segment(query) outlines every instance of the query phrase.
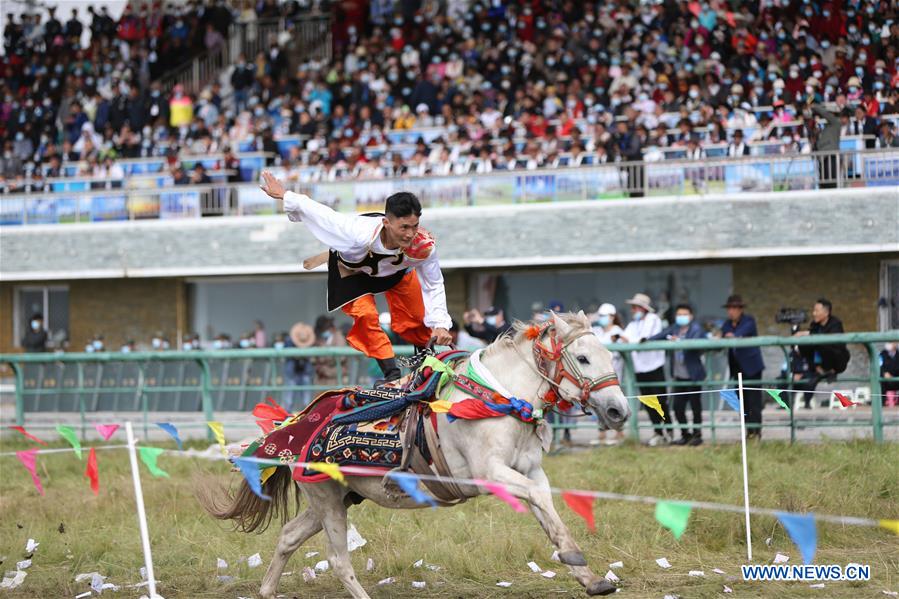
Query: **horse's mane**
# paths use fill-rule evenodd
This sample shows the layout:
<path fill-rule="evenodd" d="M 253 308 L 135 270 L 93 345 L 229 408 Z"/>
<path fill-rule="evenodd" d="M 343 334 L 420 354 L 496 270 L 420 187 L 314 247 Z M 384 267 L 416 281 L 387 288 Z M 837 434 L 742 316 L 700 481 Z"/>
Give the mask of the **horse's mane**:
<path fill-rule="evenodd" d="M 538 326 L 542 324 L 535 321 L 525 321 L 515 320 L 512 324 L 511 328 L 498 337 L 483 350 L 483 356 L 488 357 L 501 351 L 501 347 L 507 343 L 515 344 L 521 341 L 525 336 L 528 329 L 532 326 Z M 589 323 L 582 315 L 568 312 L 555 314 L 572 328 L 571 335 L 583 332 L 590 328 Z"/>

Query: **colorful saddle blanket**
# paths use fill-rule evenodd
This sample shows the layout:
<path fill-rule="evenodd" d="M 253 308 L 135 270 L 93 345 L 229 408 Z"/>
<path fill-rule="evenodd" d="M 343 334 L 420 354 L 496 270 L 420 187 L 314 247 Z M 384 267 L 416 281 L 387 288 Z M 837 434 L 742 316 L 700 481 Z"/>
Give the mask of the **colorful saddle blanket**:
<path fill-rule="evenodd" d="M 358 476 L 382 476 L 402 463 L 403 451 L 399 431 L 406 408 L 413 404 L 432 399 L 440 377 L 436 373 L 419 382 L 415 391 L 382 388 L 370 390 L 348 388 L 326 392 L 320 395 L 307 407 L 249 445 L 242 456 L 264 459 L 278 459 L 284 466 L 294 462 L 321 462 L 366 468 L 365 472 L 353 472 Z M 293 478 L 300 482 L 319 482 L 330 479 L 327 474 L 305 468 L 294 468 Z M 416 444 L 426 458 L 430 460 L 423 434 L 415 434 Z M 262 464 L 262 481 L 266 480 L 277 467 Z"/>

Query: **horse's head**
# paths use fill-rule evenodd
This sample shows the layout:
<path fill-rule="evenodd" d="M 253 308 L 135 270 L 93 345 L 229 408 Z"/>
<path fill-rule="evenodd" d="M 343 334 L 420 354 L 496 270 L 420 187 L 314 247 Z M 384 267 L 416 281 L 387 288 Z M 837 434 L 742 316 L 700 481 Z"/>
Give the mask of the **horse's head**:
<path fill-rule="evenodd" d="M 588 319 L 582 311 L 576 315 L 561 316 L 554 313 L 552 317 L 552 331 L 559 354 L 554 371 L 547 374 L 556 381 L 557 392 L 562 398 L 594 413 L 602 425 L 619 431 L 630 416 L 629 404 L 621 390 L 612 362 L 612 353 L 606 349 L 592 330 Z"/>

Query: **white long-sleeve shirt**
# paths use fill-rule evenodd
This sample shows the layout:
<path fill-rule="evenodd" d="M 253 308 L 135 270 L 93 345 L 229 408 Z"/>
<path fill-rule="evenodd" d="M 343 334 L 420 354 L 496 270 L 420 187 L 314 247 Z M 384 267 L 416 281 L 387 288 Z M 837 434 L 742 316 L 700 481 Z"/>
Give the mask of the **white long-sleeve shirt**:
<path fill-rule="evenodd" d="M 304 222 L 315 238 L 339 253 L 344 262 L 361 262 L 370 252 L 398 256 L 403 250 L 385 248 L 379 235 L 383 226 L 381 218 L 342 214 L 304 195 L 289 191 L 284 194 L 284 209 L 291 222 Z M 385 277 L 406 269 L 415 269 L 420 283 L 425 311 L 424 324 L 431 328 L 450 328 L 452 323 L 447 309 L 444 282 L 435 247 L 425 259 L 414 259 L 405 254 L 398 265 L 392 260 L 382 260 L 378 265 L 378 271 L 374 275 L 369 271 L 361 271 L 372 276 Z"/>
<path fill-rule="evenodd" d="M 640 321 L 632 320 L 625 328 L 623 335 L 629 343 L 639 343 L 641 339 L 650 337 L 662 331 L 662 324 L 658 315 L 654 313 L 646 313 Z M 651 372 L 665 365 L 665 351 L 655 350 L 657 351 L 636 351 L 631 354 L 635 372 L 640 373 Z"/>

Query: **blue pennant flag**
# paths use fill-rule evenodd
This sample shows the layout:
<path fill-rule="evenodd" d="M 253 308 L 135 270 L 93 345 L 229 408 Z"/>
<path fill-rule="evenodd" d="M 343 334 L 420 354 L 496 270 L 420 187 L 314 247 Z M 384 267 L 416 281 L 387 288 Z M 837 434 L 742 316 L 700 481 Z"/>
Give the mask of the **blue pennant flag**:
<path fill-rule="evenodd" d="M 740 404 L 739 399 L 736 392 L 732 390 L 725 389 L 720 391 L 720 395 L 723 400 L 729 405 L 731 409 L 738 413 L 740 412 Z"/>
<path fill-rule="evenodd" d="M 183 450 L 182 442 L 180 438 L 177 430 L 175 426 L 169 423 L 161 423 L 156 423 L 159 427 L 173 437 L 177 444 L 179 450 Z"/>
<path fill-rule="evenodd" d="M 816 521 L 812 514 L 800 515 L 778 512 L 777 517 L 787 531 L 791 538 L 802 554 L 804 563 L 809 564 L 813 562 L 816 551 L 817 539 Z"/>
<path fill-rule="evenodd" d="M 392 472 L 387 476 L 397 483 L 399 487 L 415 501 L 422 504 L 428 504 L 435 508 L 437 507 L 437 502 L 428 494 L 420 489 L 418 485 L 418 478 L 412 475 Z"/>
<path fill-rule="evenodd" d="M 270 501 L 271 497 L 263 494 L 261 487 L 261 472 L 259 468 L 259 464 L 255 461 L 248 460 L 243 458 L 234 458 L 233 461 L 239 468 L 251 490 L 259 497 L 264 500 Z"/>

